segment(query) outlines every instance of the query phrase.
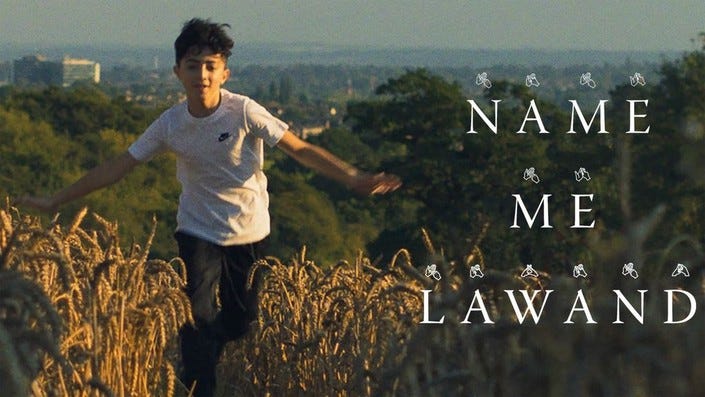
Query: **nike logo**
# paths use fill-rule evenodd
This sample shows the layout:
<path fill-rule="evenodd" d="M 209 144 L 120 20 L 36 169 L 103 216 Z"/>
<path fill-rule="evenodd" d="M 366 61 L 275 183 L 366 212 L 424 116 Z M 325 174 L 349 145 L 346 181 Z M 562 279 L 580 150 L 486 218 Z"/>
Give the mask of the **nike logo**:
<path fill-rule="evenodd" d="M 222 142 L 229 138 L 232 135 L 228 132 L 221 134 L 218 138 L 218 142 Z"/>

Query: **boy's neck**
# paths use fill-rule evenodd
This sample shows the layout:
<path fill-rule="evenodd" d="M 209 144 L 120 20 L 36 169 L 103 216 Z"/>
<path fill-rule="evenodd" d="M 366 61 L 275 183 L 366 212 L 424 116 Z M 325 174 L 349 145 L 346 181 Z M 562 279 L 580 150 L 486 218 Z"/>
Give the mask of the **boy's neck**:
<path fill-rule="evenodd" d="M 196 99 L 187 98 L 188 110 L 193 117 L 200 118 L 208 117 L 216 111 L 220 105 L 221 99 L 221 95 L 218 91 L 218 95 L 210 98 L 194 98 Z"/>

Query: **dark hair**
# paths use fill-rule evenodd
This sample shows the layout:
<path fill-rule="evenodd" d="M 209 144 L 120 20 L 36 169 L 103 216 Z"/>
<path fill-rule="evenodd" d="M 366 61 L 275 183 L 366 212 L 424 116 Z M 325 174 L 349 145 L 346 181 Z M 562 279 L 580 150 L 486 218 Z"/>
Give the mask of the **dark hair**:
<path fill-rule="evenodd" d="M 218 53 L 227 59 L 231 54 L 231 50 L 234 44 L 233 40 L 226 34 L 224 28 L 230 28 L 229 24 L 220 24 L 212 23 L 209 18 L 205 20 L 197 18 L 195 18 L 185 23 L 180 34 L 175 41 L 174 45 L 177 65 L 187 54 L 193 51 L 198 54 L 206 48 L 211 49 L 214 53 Z"/>

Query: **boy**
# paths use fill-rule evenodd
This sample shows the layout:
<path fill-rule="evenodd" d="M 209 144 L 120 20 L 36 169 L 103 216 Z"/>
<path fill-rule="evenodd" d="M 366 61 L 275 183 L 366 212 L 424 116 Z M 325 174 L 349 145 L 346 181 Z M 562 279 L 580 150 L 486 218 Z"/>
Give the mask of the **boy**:
<path fill-rule="evenodd" d="M 165 111 L 122 155 L 91 170 L 78 181 L 50 197 L 23 197 L 19 203 L 52 213 L 61 205 L 118 181 L 139 164 L 164 151 L 173 151 L 177 158 L 177 177 L 182 186 L 177 217 L 176 237 L 180 256 L 186 264 L 188 277 L 186 291 L 191 301 L 195 327 L 186 326 L 180 331 L 183 367 L 182 379 L 188 388 L 194 387 L 194 396 L 212 396 L 215 390 L 215 368 L 225 343 L 245 335 L 256 310 L 256 292 L 245 289 L 247 274 L 253 262 L 262 257 L 261 242 L 270 232 L 268 205 L 267 180 L 262 171 L 264 143 L 278 147 L 299 162 L 361 194 L 377 194 L 391 192 L 401 185 L 400 180 L 393 175 L 363 173 L 324 150 L 301 140 L 288 130 L 288 126 L 268 113 L 263 107 L 250 99 L 221 88 L 231 74 L 226 63 L 234 43 L 223 30 L 229 25 L 214 24 L 209 20 L 193 19 L 185 24 L 175 43 L 176 63 L 173 70 L 186 91 L 187 100 Z M 216 306 L 216 286 L 220 291 L 221 311 Z"/>

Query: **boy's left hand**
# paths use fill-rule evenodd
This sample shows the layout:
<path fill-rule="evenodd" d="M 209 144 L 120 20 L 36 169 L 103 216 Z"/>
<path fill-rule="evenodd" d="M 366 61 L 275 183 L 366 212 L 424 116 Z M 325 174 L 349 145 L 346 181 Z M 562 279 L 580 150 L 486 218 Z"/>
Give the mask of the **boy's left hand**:
<path fill-rule="evenodd" d="M 355 178 L 351 186 L 350 186 L 352 190 L 361 195 L 366 195 L 383 194 L 391 192 L 398 189 L 402 184 L 401 179 L 395 175 L 381 173 L 373 174 L 362 173 L 355 177 Z"/>

